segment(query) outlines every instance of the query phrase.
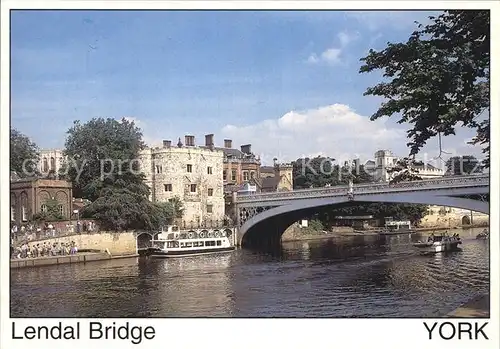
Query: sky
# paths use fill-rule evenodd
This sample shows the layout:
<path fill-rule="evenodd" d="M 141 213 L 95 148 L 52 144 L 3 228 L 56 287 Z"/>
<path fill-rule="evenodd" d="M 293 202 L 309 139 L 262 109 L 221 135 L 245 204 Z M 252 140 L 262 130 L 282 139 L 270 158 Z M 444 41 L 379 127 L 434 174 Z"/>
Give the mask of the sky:
<path fill-rule="evenodd" d="M 194 135 L 198 144 L 204 143 L 204 134 L 214 134 L 216 146 L 223 146 L 223 139 L 233 139 L 233 145 L 252 144 L 252 151 L 261 157 L 263 164 L 271 164 L 273 158 L 283 161 L 291 161 L 303 156 L 328 156 L 338 159 L 371 159 L 376 150 L 387 149 L 400 156 L 408 155 L 406 132 L 408 125 L 398 125 L 396 116 L 375 121 L 369 119 L 383 100 L 377 97 L 363 96 L 365 90 L 381 81 L 380 73 L 359 74 L 360 60 L 370 49 L 381 50 L 390 42 L 404 42 L 416 27 L 413 21 L 426 22 L 431 12 L 409 12 L 277 11 L 273 12 L 173 11 L 13 11 L 11 15 L 11 125 L 34 140 L 41 149 L 63 147 L 67 131 L 75 120 L 85 121 L 95 117 L 130 118 L 142 129 L 146 143 L 151 146 L 160 145 L 163 139 L 176 141 L 188 134 Z M 443 150 L 452 155 L 481 155 L 481 148 L 465 144 L 475 135 L 472 130 L 459 128 L 456 135 L 443 138 Z M 437 139 L 431 139 L 420 155 L 431 162 L 439 153 Z"/>

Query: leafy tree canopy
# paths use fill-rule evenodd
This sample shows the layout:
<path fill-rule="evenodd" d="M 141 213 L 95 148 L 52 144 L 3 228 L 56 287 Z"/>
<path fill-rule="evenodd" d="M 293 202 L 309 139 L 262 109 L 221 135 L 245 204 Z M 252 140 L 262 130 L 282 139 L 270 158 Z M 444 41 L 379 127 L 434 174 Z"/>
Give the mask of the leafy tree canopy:
<path fill-rule="evenodd" d="M 142 195 L 134 192 L 125 188 L 119 188 L 110 187 L 102 190 L 101 196 L 82 210 L 82 217 L 86 217 L 93 218 L 99 221 L 101 228 L 108 230 L 116 230 L 137 229 L 158 230 L 171 222 L 179 213 L 171 202 L 153 203 Z"/>
<path fill-rule="evenodd" d="M 101 190 L 106 187 L 126 188 L 132 192 L 145 196 L 149 195 L 149 188 L 143 183 L 144 177 L 139 171 L 138 155 L 143 146 L 141 130 L 133 123 L 125 119 L 119 121 L 112 119 L 95 118 L 83 124 L 79 121 L 75 121 L 73 126 L 68 130 L 64 153 L 68 159 L 61 170 L 62 174 L 73 183 L 74 196 L 88 199 L 93 201 L 101 196 Z"/>
<path fill-rule="evenodd" d="M 370 120 L 397 114 L 400 118 L 398 122 L 411 124 L 412 128 L 408 130 L 410 156 L 417 154 L 430 138 L 440 134 L 445 136 L 455 134 L 455 127 L 460 126 L 476 129 L 477 135 L 471 143 L 482 145 L 486 158 L 483 163 L 489 168 L 489 117 L 484 120 L 479 119 L 489 109 L 490 51 L 490 13 L 486 10 L 454 10 L 445 12 L 436 18 L 430 17 L 431 23 L 425 26 L 420 24 L 410 37 L 406 43 L 388 43 L 386 48 L 381 51 L 370 50 L 368 55 L 360 60 L 364 62 L 360 69 L 360 74 L 379 70 L 383 71 L 384 81 L 366 90 L 365 95 L 380 96 L 386 100 Z"/>
<path fill-rule="evenodd" d="M 480 161 L 475 157 L 471 155 L 466 155 L 460 156 L 451 157 L 446 163 L 447 172 L 445 173 L 448 175 L 468 175 L 476 173 L 481 173 L 483 168 Z"/>
<path fill-rule="evenodd" d="M 352 178 L 353 183 L 369 183 L 374 181 L 374 177 L 370 173 L 369 169 L 365 169 L 363 165 L 357 166 L 335 164 L 334 160 L 326 157 L 318 157 L 313 159 L 301 158 L 293 162 L 294 188 L 297 189 L 342 185 L 346 185 Z M 379 220 L 385 217 L 392 217 L 396 219 L 408 219 L 414 222 L 418 222 L 426 213 L 428 205 L 382 203 L 364 203 L 356 202 L 355 204 L 326 209 L 313 216 L 317 219 L 325 226 L 331 226 L 336 216 L 363 215 L 372 215 Z M 397 181 L 403 181 L 416 180 L 420 179 L 416 171 L 412 169 L 402 169 L 397 166 L 393 169 L 397 174 Z"/>
<path fill-rule="evenodd" d="M 20 178 L 24 178 L 38 175 L 37 164 L 39 157 L 39 150 L 36 144 L 30 140 L 27 136 L 15 129 L 11 128 L 10 133 L 10 170 L 15 171 Z"/>
<path fill-rule="evenodd" d="M 45 199 L 44 204 L 47 210 L 37 213 L 33 216 L 33 220 L 37 222 L 48 221 L 53 221 L 60 220 L 64 218 L 59 208 L 60 204 L 59 203 L 56 199 L 50 198 L 46 200 Z"/>
<path fill-rule="evenodd" d="M 327 186 L 345 185 L 352 179 L 353 183 L 365 183 L 373 181 L 373 177 L 364 169 L 363 165 L 359 166 L 355 166 L 352 164 L 345 164 L 341 165 L 335 162 L 335 158 L 317 157 L 315 158 L 300 158 L 293 162 L 293 175 L 294 189 L 314 188 Z"/>
<path fill-rule="evenodd" d="M 125 119 L 120 120 L 97 118 L 83 124 L 78 121 L 69 129 L 66 143 L 65 154 L 68 158 L 62 169 L 62 174 L 72 181 L 75 195 L 93 201 L 82 210 L 82 217 L 97 219 L 103 229 L 115 230 L 140 229 L 157 230 L 168 223 L 182 212 L 182 203 L 178 200 L 172 203 L 152 203 L 148 198 L 150 191 L 144 181 L 145 177 L 140 170 L 139 153 L 143 146 L 141 130 Z"/>

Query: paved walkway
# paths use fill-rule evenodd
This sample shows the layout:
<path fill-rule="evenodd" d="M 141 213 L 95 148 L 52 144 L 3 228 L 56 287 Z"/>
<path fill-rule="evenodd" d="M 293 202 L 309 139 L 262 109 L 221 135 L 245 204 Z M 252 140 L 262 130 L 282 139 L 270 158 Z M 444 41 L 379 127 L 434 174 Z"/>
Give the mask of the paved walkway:
<path fill-rule="evenodd" d="M 490 318 L 490 299 L 489 294 L 486 295 L 478 296 L 466 303 L 461 306 L 447 315 L 448 317 L 463 318 Z"/>

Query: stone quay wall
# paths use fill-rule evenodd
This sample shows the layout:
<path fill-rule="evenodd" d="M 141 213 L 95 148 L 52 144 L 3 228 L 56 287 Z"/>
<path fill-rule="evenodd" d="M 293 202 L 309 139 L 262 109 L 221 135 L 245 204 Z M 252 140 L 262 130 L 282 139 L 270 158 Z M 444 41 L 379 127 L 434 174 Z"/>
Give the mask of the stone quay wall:
<path fill-rule="evenodd" d="M 75 242 L 75 243 L 79 250 L 94 250 L 105 251 L 106 249 L 114 256 L 133 255 L 137 253 L 136 236 L 133 231 L 117 232 L 108 232 L 103 231 L 99 232 L 89 232 L 58 237 L 53 237 L 30 242 L 30 244 L 42 244 L 46 242 L 50 244 L 57 243 L 68 243 Z"/>

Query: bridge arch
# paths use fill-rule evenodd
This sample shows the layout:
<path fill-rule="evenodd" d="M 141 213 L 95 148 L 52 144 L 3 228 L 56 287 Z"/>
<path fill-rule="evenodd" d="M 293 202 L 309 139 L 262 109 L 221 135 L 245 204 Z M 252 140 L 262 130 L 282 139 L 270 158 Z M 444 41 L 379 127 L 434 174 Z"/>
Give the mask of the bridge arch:
<path fill-rule="evenodd" d="M 253 216 L 243 223 L 238 232 L 238 240 L 242 246 L 247 245 L 252 245 L 257 242 L 261 243 L 264 239 L 266 243 L 274 244 L 279 242 L 282 234 L 290 225 L 304 217 L 315 213 L 322 208 L 332 207 L 355 203 L 399 203 L 420 204 L 444 206 L 448 206 L 470 210 L 479 212 L 489 214 L 489 203 L 476 200 L 445 195 L 441 195 L 425 193 L 406 193 L 402 193 L 361 195 L 353 200 L 349 200 L 347 196 L 339 196 L 326 198 L 294 200 L 290 204 L 286 204 L 266 210 Z"/>

